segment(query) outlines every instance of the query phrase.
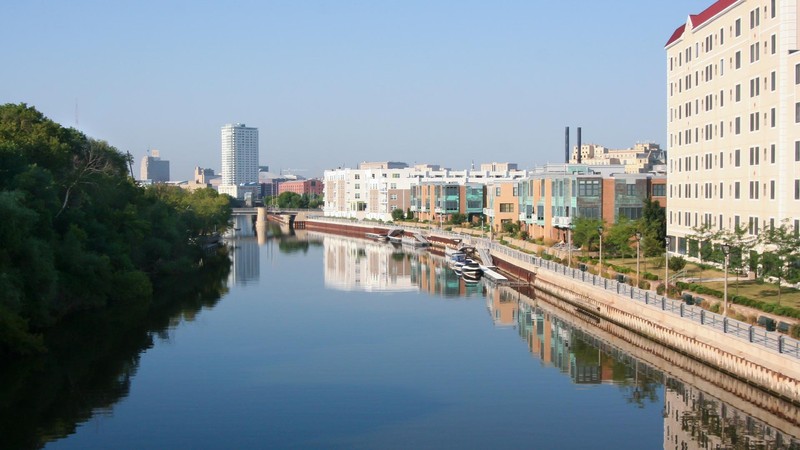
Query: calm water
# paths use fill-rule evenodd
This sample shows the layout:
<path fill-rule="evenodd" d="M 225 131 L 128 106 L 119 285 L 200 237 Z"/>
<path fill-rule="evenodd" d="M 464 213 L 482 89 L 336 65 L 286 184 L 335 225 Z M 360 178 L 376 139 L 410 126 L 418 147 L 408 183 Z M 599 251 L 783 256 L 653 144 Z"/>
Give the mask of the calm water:
<path fill-rule="evenodd" d="M 446 267 L 442 257 L 357 239 L 308 233 L 256 240 L 246 228 L 233 242 L 232 267 L 221 288 L 222 297 L 173 315 L 139 347 L 127 346 L 122 362 L 108 363 L 105 377 L 83 371 L 98 383 L 85 382 L 80 395 L 53 395 L 64 400 L 30 412 L 41 424 L 24 424 L 39 435 L 26 441 L 48 440 L 47 449 L 360 448 L 603 448 L 611 449 L 712 448 L 724 443 L 740 449 L 761 441 L 768 448 L 799 448 L 796 426 L 757 408 L 748 410 L 750 402 L 704 385 L 705 391 L 691 385 L 666 363 L 626 352 L 624 341 L 594 329 L 591 322 L 537 302 L 527 293 L 485 284 L 467 285 Z M 4 401 L 5 426 L 13 422 L 13 412 Z M 34 386 L 23 391 L 30 395 L 48 386 Z"/>

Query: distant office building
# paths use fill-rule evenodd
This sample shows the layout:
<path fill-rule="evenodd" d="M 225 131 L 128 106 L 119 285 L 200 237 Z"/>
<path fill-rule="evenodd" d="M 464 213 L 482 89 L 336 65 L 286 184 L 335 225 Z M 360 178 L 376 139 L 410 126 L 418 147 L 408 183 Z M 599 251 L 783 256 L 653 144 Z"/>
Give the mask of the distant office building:
<path fill-rule="evenodd" d="M 244 124 L 225 124 L 221 129 L 222 180 L 219 190 L 221 192 L 243 200 L 245 192 L 252 192 L 258 195 L 258 173 L 259 169 L 258 162 L 259 155 L 258 136 L 258 129 L 254 127 L 248 127 Z"/>
<path fill-rule="evenodd" d="M 159 150 L 151 150 L 149 155 L 146 156 L 142 159 L 140 169 L 140 180 L 145 181 L 149 181 L 153 183 L 167 183 L 170 179 L 169 161 L 160 159 Z"/>
<path fill-rule="evenodd" d="M 283 181 L 278 184 L 278 196 L 284 192 L 292 192 L 301 195 L 307 194 L 308 195 L 314 195 L 323 196 L 323 181 L 316 179 L 309 180 L 305 180 Z"/>
<path fill-rule="evenodd" d="M 197 189 L 210 188 L 216 188 L 219 184 L 221 177 L 215 174 L 214 170 L 197 166 L 194 170 L 194 176 L 193 180 L 181 185 L 181 187 L 192 191 Z"/>
<path fill-rule="evenodd" d="M 625 149 L 611 149 L 595 144 L 582 144 L 580 149 L 576 146 L 572 148 L 571 164 L 577 164 L 579 153 L 581 163 L 589 166 L 606 165 L 623 165 L 625 173 L 647 173 L 658 171 L 656 167 L 665 165 L 666 154 L 658 144 L 649 142 L 637 143 L 632 147 Z"/>

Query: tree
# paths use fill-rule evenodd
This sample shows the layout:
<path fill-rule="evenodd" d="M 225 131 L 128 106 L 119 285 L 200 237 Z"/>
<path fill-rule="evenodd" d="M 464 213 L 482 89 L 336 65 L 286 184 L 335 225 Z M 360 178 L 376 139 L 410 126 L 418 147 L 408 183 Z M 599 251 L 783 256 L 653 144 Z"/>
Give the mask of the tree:
<path fill-rule="evenodd" d="M 625 217 L 620 217 L 619 221 L 611 226 L 607 233 L 604 236 L 604 250 L 609 255 L 617 255 L 625 258 L 635 256 L 635 249 L 633 237 L 634 237 L 637 229 L 637 223 Z"/>
<path fill-rule="evenodd" d="M 764 254 L 762 260 L 763 270 L 763 274 L 775 277 L 778 291 L 778 305 L 781 301 L 781 284 L 784 279 L 788 278 L 789 274 L 789 265 L 793 265 L 800 257 L 800 239 L 796 230 L 789 224 L 788 219 L 778 227 L 766 228 L 760 236 L 759 241 L 764 247 Z"/>
<path fill-rule="evenodd" d="M 669 269 L 673 272 L 678 272 L 684 269 L 686 265 L 686 259 L 681 256 L 677 256 L 669 259 Z"/>
<path fill-rule="evenodd" d="M 412 220 L 414 219 L 414 215 L 410 208 L 408 208 L 406 214 L 406 219 L 408 220 Z"/>
<path fill-rule="evenodd" d="M 573 229 L 571 239 L 574 245 L 591 250 L 593 246 L 595 249 L 599 240 L 598 227 L 603 226 L 603 223 L 601 219 L 578 218 L 573 221 Z"/>
<path fill-rule="evenodd" d="M 402 209 L 397 208 L 392 211 L 392 217 L 395 222 L 397 222 L 402 221 L 404 217 L 404 213 Z"/>
<path fill-rule="evenodd" d="M 454 225 L 459 225 L 467 221 L 467 217 L 465 214 L 459 213 L 454 213 L 450 215 L 450 220 L 449 222 Z"/>

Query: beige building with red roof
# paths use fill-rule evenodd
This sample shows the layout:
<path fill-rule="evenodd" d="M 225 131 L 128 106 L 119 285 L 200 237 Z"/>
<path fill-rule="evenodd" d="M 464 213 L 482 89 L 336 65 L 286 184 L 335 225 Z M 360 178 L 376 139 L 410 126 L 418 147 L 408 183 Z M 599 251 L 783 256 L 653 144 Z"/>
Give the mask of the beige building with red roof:
<path fill-rule="evenodd" d="M 786 219 L 797 231 L 800 214 L 800 51 L 798 0 L 719 0 L 698 14 L 688 16 L 686 23 L 677 28 L 666 44 L 668 145 L 668 235 L 672 236 L 670 252 L 687 253 L 687 237 L 696 233 L 695 228 L 706 225 L 715 230 L 744 226 L 753 237 L 766 227 L 780 224 Z"/>

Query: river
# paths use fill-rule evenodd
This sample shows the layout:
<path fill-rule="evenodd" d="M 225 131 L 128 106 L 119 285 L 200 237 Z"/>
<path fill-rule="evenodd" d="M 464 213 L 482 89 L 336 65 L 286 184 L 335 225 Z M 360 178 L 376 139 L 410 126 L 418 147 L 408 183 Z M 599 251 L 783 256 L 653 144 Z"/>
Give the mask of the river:
<path fill-rule="evenodd" d="M 15 430 L 0 441 L 2 448 L 92 449 L 431 448 L 562 448 L 667 449 L 736 448 L 800 449 L 799 425 L 771 412 L 779 399 L 763 399 L 763 394 L 723 375 L 701 377 L 702 368 L 640 351 L 626 332 L 542 302 L 525 288 L 496 287 L 485 281 L 469 285 L 448 269 L 442 256 L 365 240 L 306 232 L 288 233 L 273 228 L 257 239 L 244 217 L 231 241 L 230 270 L 213 271 L 208 286 L 187 294 L 189 299 L 120 339 L 102 333 L 92 344 L 102 343 L 103 356 L 71 356 L 44 360 L 2 373 L 0 426 Z"/>

